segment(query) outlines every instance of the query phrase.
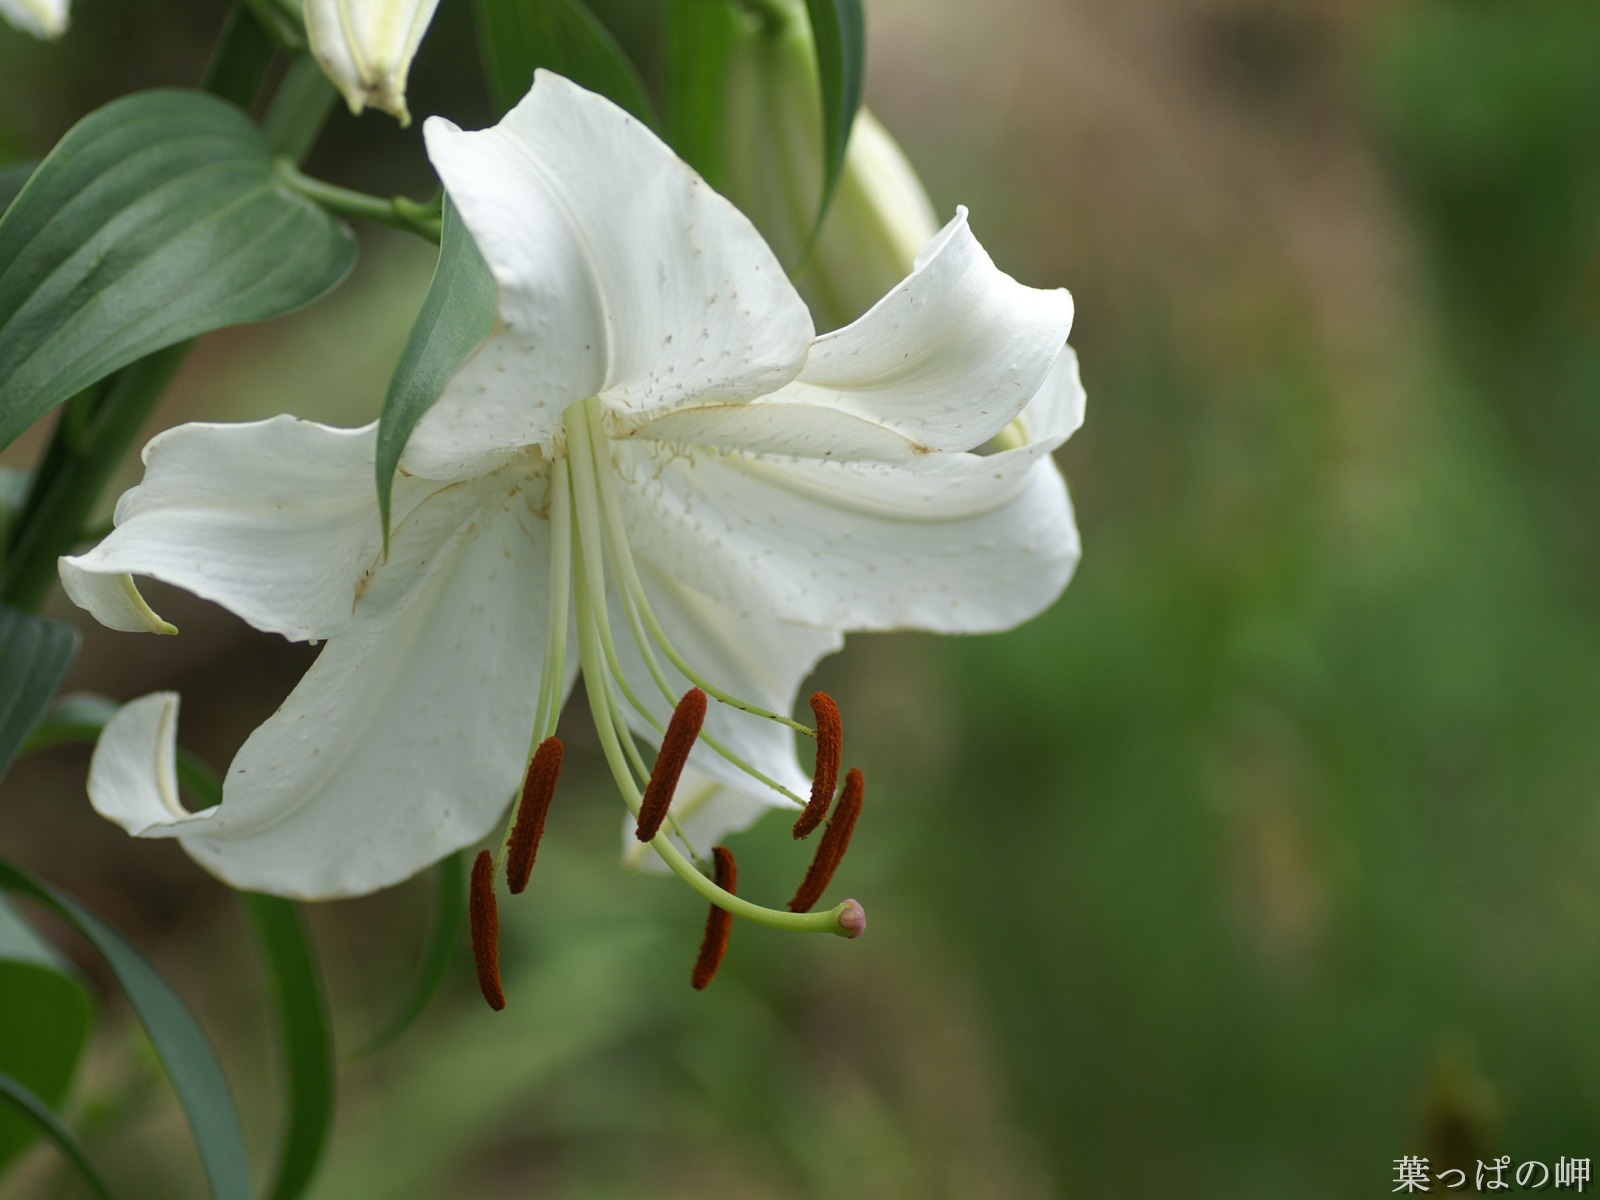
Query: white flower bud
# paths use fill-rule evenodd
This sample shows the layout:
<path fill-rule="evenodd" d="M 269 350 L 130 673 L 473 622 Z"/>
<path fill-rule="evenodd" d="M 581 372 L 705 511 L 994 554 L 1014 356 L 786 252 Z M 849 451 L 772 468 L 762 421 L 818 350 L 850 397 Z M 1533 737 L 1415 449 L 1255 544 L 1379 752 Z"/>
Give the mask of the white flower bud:
<path fill-rule="evenodd" d="M 340 89 L 355 114 L 369 104 L 394 114 L 404 126 L 410 120 L 404 93 L 410 66 L 439 0 L 304 0 L 304 15 L 311 51 L 331 81 Z"/>
<path fill-rule="evenodd" d="M 14 26 L 39 38 L 52 39 L 64 33 L 68 25 L 68 0 L 0 0 L 0 16 Z"/>
<path fill-rule="evenodd" d="M 754 31 L 737 47 L 729 66 L 726 153 L 726 192 L 753 221 L 789 269 L 799 262 L 814 223 L 822 186 L 820 89 L 804 10 L 797 7 L 785 26 Z M 864 107 L 856 118 L 839 184 L 811 257 L 796 282 L 820 328 L 837 327 L 852 321 L 908 275 L 917 253 L 939 228 L 930 200 L 899 145 Z"/>

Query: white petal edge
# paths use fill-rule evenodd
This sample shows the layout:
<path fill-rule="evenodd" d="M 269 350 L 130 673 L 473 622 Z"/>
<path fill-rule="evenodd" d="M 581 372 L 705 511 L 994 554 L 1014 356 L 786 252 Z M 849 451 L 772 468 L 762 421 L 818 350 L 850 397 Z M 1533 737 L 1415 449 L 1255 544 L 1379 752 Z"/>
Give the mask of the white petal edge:
<path fill-rule="evenodd" d="M 1071 329 L 1074 303 L 1065 289 L 1041 290 L 1022 285 L 998 268 L 969 230 L 965 208 L 920 252 L 911 275 L 853 323 L 817 339 L 797 380 L 770 399 L 778 401 L 832 406 L 876 422 L 926 448 L 961 452 L 981 445 L 1011 422 L 1041 388 Z"/>
<path fill-rule="evenodd" d="M 87 781 L 88 796 L 94 811 L 118 824 L 134 837 L 179 836 L 184 827 L 206 822 L 217 809 L 213 808 L 190 814 L 181 805 L 175 767 L 176 730 L 181 698 L 175 692 L 160 692 L 143 696 L 120 707 L 103 729 L 92 752 Z"/>
<path fill-rule="evenodd" d="M 772 391 L 796 377 L 814 334 L 806 306 L 753 226 L 638 121 L 609 101 L 547 71 L 538 71 L 530 93 L 494 128 L 468 133 L 436 117 L 423 128 L 430 156 L 499 286 L 499 327 L 467 362 L 418 425 L 407 454 L 428 475 L 456 478 L 499 449 L 530 444 L 549 445 L 566 406 L 600 394 L 614 412 L 637 415 L 702 396 L 739 401 Z"/>
<path fill-rule="evenodd" d="M 987 456 L 931 453 L 905 464 L 816 460 L 678 448 L 635 438 L 613 445 L 631 544 L 639 556 L 737 612 L 839 630 L 917 629 L 947 633 L 996 632 L 1030 619 L 1054 601 L 1073 574 L 1081 550 L 1065 484 L 1042 442 Z"/>
<path fill-rule="evenodd" d="M 350 626 L 358 586 L 381 551 L 382 540 L 372 475 L 376 425 L 344 430 L 280 415 L 263 421 L 237 424 L 191 423 L 160 434 L 144 448 L 145 479 L 118 500 L 115 530 L 87 553 L 60 559 L 62 582 L 70 597 L 108 627 L 129 631 L 162 630 L 126 579 L 130 574 L 158 579 L 223 606 L 257 628 L 299 641 L 331 638 Z M 404 478 L 396 483 L 396 519 L 401 519 L 432 485 Z"/>
<path fill-rule="evenodd" d="M 42 39 L 49 40 L 58 37 L 65 32 L 68 26 L 68 0 L 0 0 L 0 15 L 15 27 Z"/>
<path fill-rule="evenodd" d="M 386 110 L 399 119 L 402 125 L 409 123 L 405 92 L 410 67 L 439 0 L 307 0 L 303 7 L 310 50 L 329 79 L 339 88 L 352 112 L 359 114 L 367 104 Z"/>

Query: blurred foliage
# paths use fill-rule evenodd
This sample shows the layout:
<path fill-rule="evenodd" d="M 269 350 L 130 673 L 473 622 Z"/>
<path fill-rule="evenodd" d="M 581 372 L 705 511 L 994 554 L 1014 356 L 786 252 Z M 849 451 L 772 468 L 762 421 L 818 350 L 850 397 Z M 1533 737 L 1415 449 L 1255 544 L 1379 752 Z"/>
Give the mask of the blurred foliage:
<path fill-rule="evenodd" d="M 704 996 L 686 987 L 702 913 L 678 888 L 614 868 L 619 819 L 581 725 L 531 893 L 506 908 L 507 1012 L 484 1012 L 466 977 L 395 1046 L 345 1069 L 341 1116 L 320 1197 L 619 1197 L 1337 1197 L 1387 1194 L 1399 1154 L 1540 1159 L 1599 1154 L 1600 836 L 1600 564 L 1591 530 L 1600 481 L 1600 9 L 1586 0 L 1422 0 L 1402 6 L 1005 1 L 1001 18 L 956 4 L 881 0 L 868 93 L 942 197 L 965 200 L 995 257 L 1032 283 L 1066 282 L 1077 292 L 1090 424 L 1064 451 L 1088 546 L 1081 574 L 1052 613 L 1000 639 L 859 638 L 822 672 L 846 711 L 847 756 L 869 773 L 868 811 L 840 884 L 869 905 L 872 933 L 859 943 L 806 942 L 739 926 L 725 971 Z M 236 1083 L 266 1078 L 265 1016 L 228 898 L 171 846 L 128 842 L 81 804 L 82 756 L 52 750 L 7 783 L 0 841 L 139 933 L 220 1040 Z M 346 421 L 370 417 L 426 282 L 426 264 L 377 239 L 358 278 L 326 308 L 199 354 L 162 421 L 288 409 Z M 0 146 L 37 156 L 76 113 L 126 85 L 192 77 L 222 5 L 81 0 L 74 37 L 48 51 L 0 33 Z M 305 657 L 173 597 L 185 646 L 156 653 L 93 630 L 73 683 L 116 693 L 181 686 L 203 751 L 221 762 L 294 680 Z M 130 1198 L 190 1195 L 181 1130 L 125 1026 L 111 1020 L 79 1094 L 80 1128 Z M 403 995 L 425 925 L 426 885 L 315 912 L 342 1047 L 359 1046 Z M 414 72 L 413 109 L 487 120 L 464 5 L 446 3 Z M 427 191 L 412 132 L 341 117 L 311 167 L 331 178 Z M 776 823 L 735 842 L 751 890 L 778 899 L 803 865 Z M 652 81 L 660 76 L 639 6 L 595 4 Z M 45 1150 L 16 1177 L 22 1197 L 75 1195 Z M 257 1149 L 271 1144 L 272 1089 L 242 1088 Z M 184 13 L 170 42 L 139 32 L 156 8 Z M 278 362 L 295 372 L 274 393 L 253 370 Z"/>

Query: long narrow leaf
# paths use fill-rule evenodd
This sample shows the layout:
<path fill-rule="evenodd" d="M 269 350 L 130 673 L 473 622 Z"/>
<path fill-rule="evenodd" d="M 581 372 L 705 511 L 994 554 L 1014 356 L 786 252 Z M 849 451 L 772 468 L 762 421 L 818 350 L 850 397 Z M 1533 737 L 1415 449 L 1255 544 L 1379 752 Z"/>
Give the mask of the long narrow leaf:
<path fill-rule="evenodd" d="M 4 775 L 26 739 L 38 723 L 77 652 L 79 636 L 73 626 L 0 605 L 0 737 L 0 776 Z"/>
<path fill-rule="evenodd" d="M 716 189 L 723 190 L 723 128 L 728 54 L 748 20 L 730 0 L 668 0 L 665 17 L 665 59 L 667 83 L 666 122 L 667 138 L 673 149 Z"/>
<path fill-rule="evenodd" d="M 805 0 L 817 57 L 822 102 L 824 187 L 811 238 L 813 243 L 822 225 L 842 173 L 851 129 L 863 98 L 866 45 L 864 17 L 861 0 Z"/>
<path fill-rule="evenodd" d="M 461 951 L 467 926 L 465 918 L 466 872 L 463 856 L 457 852 L 441 860 L 436 867 L 434 909 L 419 969 L 405 1001 L 384 1027 L 356 1053 L 358 1057 L 372 1054 L 393 1042 L 411 1026 L 433 999 Z"/>
<path fill-rule="evenodd" d="M 332 1035 L 320 968 L 299 907 L 289 900 L 255 893 L 240 893 L 240 900 L 258 938 L 271 981 L 285 1064 L 285 1120 L 275 1181 L 268 1195 L 269 1200 L 295 1200 L 306 1193 L 326 1149 L 334 1115 L 335 1073 Z"/>
<path fill-rule="evenodd" d="M 165 1068 L 191 1125 L 214 1200 L 250 1200 L 251 1188 L 247 1157 L 234 1100 L 211 1046 L 189 1009 L 142 954 L 119 932 L 79 902 L 10 863 L 0 860 L 0 888 L 40 903 L 62 917 L 94 946 L 116 975 Z"/>
<path fill-rule="evenodd" d="M 81 1142 L 44 1101 L 19 1082 L 8 1075 L 0 1073 L 0 1099 L 7 1101 L 36 1125 L 42 1133 L 53 1141 L 84 1180 L 101 1200 L 116 1200 L 115 1195 L 93 1164 Z"/>
<path fill-rule="evenodd" d="M 639 74 L 619 44 L 581 0 L 475 0 L 481 46 L 492 100 L 500 113 L 509 110 L 529 90 L 535 69 L 542 67 L 557 72 L 619 104 L 648 125 L 657 126 L 657 118 Z"/>

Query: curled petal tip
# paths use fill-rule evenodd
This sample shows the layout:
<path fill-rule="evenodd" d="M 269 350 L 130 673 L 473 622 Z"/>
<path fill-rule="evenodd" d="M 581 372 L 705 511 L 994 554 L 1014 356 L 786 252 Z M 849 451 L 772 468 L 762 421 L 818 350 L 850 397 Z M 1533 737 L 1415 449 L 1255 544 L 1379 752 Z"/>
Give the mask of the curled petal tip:
<path fill-rule="evenodd" d="M 865 933 L 867 926 L 867 918 L 864 907 L 855 899 L 847 899 L 840 907 L 838 922 L 842 935 L 850 939 L 858 938 Z"/>

